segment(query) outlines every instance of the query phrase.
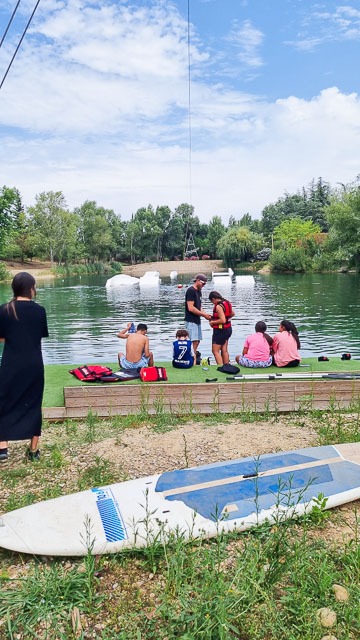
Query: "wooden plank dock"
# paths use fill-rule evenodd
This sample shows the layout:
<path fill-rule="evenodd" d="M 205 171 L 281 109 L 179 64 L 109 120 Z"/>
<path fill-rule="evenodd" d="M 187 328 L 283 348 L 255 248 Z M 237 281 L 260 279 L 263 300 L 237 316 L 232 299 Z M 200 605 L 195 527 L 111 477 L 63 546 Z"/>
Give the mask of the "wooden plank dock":
<path fill-rule="evenodd" d="M 60 420 L 68 418 L 85 418 L 90 411 L 99 417 L 107 417 L 116 415 L 173 413 L 179 415 L 196 414 L 257 412 L 285 412 L 335 409 L 336 410 L 357 408 L 360 404 L 360 379 L 344 380 L 307 379 L 307 380 L 242 381 L 186 384 L 154 383 L 146 383 L 135 385 L 110 384 L 73 386 L 64 388 L 64 407 L 44 408 L 44 418 L 51 420 Z"/>

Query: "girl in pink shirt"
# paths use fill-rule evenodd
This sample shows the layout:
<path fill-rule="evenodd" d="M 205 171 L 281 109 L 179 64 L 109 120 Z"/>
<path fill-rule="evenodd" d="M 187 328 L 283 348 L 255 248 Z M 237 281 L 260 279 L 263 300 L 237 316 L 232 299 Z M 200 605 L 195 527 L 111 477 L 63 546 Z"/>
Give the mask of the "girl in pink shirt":
<path fill-rule="evenodd" d="M 296 326 L 291 322 L 287 320 L 282 320 L 279 328 L 279 332 L 275 334 L 273 341 L 274 364 L 279 367 L 294 367 L 299 366 L 301 359 L 298 350 L 300 347 L 300 342 Z"/>
<path fill-rule="evenodd" d="M 256 333 L 248 336 L 245 341 L 243 349 L 242 355 L 236 356 L 236 360 L 239 365 L 252 368 L 263 368 L 271 366 L 272 363 L 271 348 L 273 340 L 266 332 L 267 327 L 264 321 L 258 321 L 255 326 Z"/>

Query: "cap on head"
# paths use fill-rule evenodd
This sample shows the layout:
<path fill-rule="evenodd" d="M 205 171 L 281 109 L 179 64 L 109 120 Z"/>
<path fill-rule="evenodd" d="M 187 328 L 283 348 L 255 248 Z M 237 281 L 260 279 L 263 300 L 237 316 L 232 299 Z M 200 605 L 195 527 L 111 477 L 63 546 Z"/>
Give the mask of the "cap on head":
<path fill-rule="evenodd" d="M 207 283 L 207 276 L 204 274 L 201 273 L 197 274 L 193 280 L 193 282 L 196 282 L 198 280 L 204 283 Z"/>

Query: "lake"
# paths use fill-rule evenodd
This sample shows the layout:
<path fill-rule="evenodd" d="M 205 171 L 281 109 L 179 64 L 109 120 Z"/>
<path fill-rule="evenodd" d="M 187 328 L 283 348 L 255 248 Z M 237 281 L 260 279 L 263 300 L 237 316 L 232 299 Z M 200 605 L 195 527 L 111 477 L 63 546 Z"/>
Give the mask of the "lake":
<path fill-rule="evenodd" d="M 44 362 L 48 364 L 61 363 L 77 364 L 105 362 L 116 362 L 117 352 L 125 349 L 125 341 L 118 339 L 116 334 L 128 321 L 145 322 L 149 329 L 150 346 L 157 361 L 171 360 L 172 344 L 177 328 L 183 326 L 185 290 L 190 283 L 190 277 L 181 275 L 174 283 L 164 277 L 158 288 L 140 289 L 138 285 L 110 291 L 105 288 L 106 276 L 82 277 L 41 281 L 37 282 L 38 300 L 47 310 L 50 337 L 43 341 Z M 360 357 L 360 327 L 359 276 L 355 274 L 265 275 L 255 274 L 253 287 L 244 287 L 233 284 L 222 287 L 220 293 L 232 301 L 236 315 L 233 321 L 233 334 L 229 344 L 231 358 L 241 352 L 245 337 L 254 331 L 255 321 L 265 320 L 271 336 L 277 331 L 280 320 L 286 318 L 294 322 L 298 328 L 301 342 L 301 353 L 303 357 L 320 355 L 337 356 L 344 352 L 350 352 L 353 357 Z M 203 356 L 211 355 L 211 329 L 206 321 L 202 319 L 203 337 L 200 347 Z M 210 311 L 209 292 L 215 288 L 210 281 L 203 289 L 203 306 Z M 11 286 L 2 284 L 0 288 L 0 304 L 11 298 Z"/>

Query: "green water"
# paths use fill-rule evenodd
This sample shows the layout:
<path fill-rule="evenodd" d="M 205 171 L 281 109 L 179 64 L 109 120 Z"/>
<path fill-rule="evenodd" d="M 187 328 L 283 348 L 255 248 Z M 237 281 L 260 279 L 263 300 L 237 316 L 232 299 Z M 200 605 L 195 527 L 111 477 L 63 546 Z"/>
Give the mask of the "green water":
<path fill-rule="evenodd" d="M 112 290 L 105 289 L 106 276 L 38 281 L 38 300 L 47 310 L 50 337 L 42 342 L 45 363 L 90 363 L 115 361 L 118 350 L 126 345 L 115 336 L 128 321 L 145 322 L 149 328 L 150 346 L 157 360 L 166 361 L 171 359 L 172 342 L 177 328 L 183 325 L 185 291 L 190 282 L 189 276 L 179 277 L 175 283 L 164 277 L 159 287 L 145 289 L 135 286 Z M 295 322 L 299 331 L 303 357 L 321 355 L 336 356 L 349 351 L 353 357 L 360 357 L 360 324 L 359 277 L 354 274 L 308 275 L 254 275 L 254 286 L 224 285 L 220 292 L 232 301 L 236 315 L 233 321 L 233 335 L 229 341 L 231 358 L 241 352 L 245 336 L 253 332 L 255 321 L 262 319 L 267 322 L 270 335 L 277 331 L 280 320 L 285 317 Z M 204 356 L 211 354 L 211 331 L 207 322 L 202 320 L 203 338 L 200 350 Z M 10 285 L 0 285 L 0 303 L 6 302 L 11 296 Z M 211 306 L 207 296 L 213 287 L 210 281 L 203 290 L 204 305 L 210 312 Z"/>

